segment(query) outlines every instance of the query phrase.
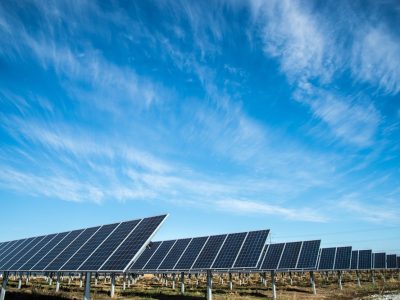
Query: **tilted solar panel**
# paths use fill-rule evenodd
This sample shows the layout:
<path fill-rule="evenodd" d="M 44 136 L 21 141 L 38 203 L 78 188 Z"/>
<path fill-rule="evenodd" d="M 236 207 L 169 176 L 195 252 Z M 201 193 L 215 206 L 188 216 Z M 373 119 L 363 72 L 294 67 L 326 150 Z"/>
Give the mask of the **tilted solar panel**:
<path fill-rule="evenodd" d="M 357 270 L 358 268 L 358 250 L 353 250 L 351 256 L 351 269 L 353 270 Z"/>
<path fill-rule="evenodd" d="M 320 254 L 318 269 L 319 270 L 333 270 L 335 261 L 336 247 L 333 247 L 329 248 L 322 248 Z"/>
<path fill-rule="evenodd" d="M 238 254 L 245 239 L 247 234 L 246 232 L 239 233 L 229 234 L 216 259 L 212 267 L 214 269 L 228 269 L 232 267 Z"/>
<path fill-rule="evenodd" d="M 158 269 L 161 270 L 172 270 L 177 262 L 188 246 L 191 240 L 191 238 L 185 238 L 187 239 L 183 239 L 177 240 L 177 241 L 171 250 L 165 258 L 162 263 L 159 267 Z"/>
<path fill-rule="evenodd" d="M 374 253 L 373 255 L 374 269 L 386 269 L 386 253 Z"/>
<path fill-rule="evenodd" d="M 176 242 L 176 240 L 170 240 L 168 241 L 163 241 L 161 245 L 159 246 L 157 250 L 145 266 L 144 269 L 153 270 L 157 270 L 159 266 L 163 261 L 164 259 L 168 254 Z"/>
<path fill-rule="evenodd" d="M 372 269 L 372 250 L 359 250 L 358 259 L 358 269 L 360 269 L 367 270 Z"/>
<path fill-rule="evenodd" d="M 310 241 L 303 241 L 303 246 L 302 244 L 300 255 L 297 264 L 296 269 L 316 269 L 321 240 L 312 240 Z"/>
<path fill-rule="evenodd" d="M 218 253 L 221 248 L 223 243 L 228 235 L 217 235 L 215 236 L 210 236 L 210 237 L 192 267 L 192 269 L 210 269 Z"/>
<path fill-rule="evenodd" d="M 24 251 L 24 254 L 20 255 L 12 260 L 6 267 L 8 270 L 15 271 L 19 270 L 19 268 L 45 246 L 53 239 L 56 237 L 56 234 L 51 234 L 46 236 L 42 239 L 35 245 L 33 247 L 33 243 L 29 246 L 29 250 L 28 251 Z"/>
<path fill-rule="evenodd" d="M 0 243 L 0 270 L 9 271 L 32 271 L 41 272 L 45 271 L 56 272 L 61 270 L 74 272 L 81 271 L 92 271 L 121 272 L 125 272 L 129 265 L 140 255 L 151 238 L 167 216 L 163 215 L 154 217 L 101 226 L 68 232 L 58 233 L 8 242 Z"/>
<path fill-rule="evenodd" d="M 337 270 L 346 270 L 350 269 L 351 261 L 352 246 L 348 246 L 346 247 L 337 247 L 335 260 L 334 269 Z"/>
<path fill-rule="evenodd" d="M 276 270 L 278 267 L 285 245 L 285 243 L 279 243 L 277 244 L 271 244 L 269 245 L 262 262 L 261 269 L 266 271 L 271 270 Z"/>
<path fill-rule="evenodd" d="M 132 221 L 124 222 L 120 224 L 110 236 L 104 240 L 102 244 L 98 246 L 98 247 L 86 260 L 79 268 L 79 270 L 92 271 L 98 270 L 102 265 L 107 258 L 112 254 L 115 249 L 125 238 L 138 224 L 142 220 L 134 220 Z"/>
<path fill-rule="evenodd" d="M 387 269 L 395 269 L 397 268 L 396 255 L 397 254 L 388 254 L 387 256 L 386 254 L 386 259 Z"/>
<path fill-rule="evenodd" d="M 148 246 L 142 254 L 134 263 L 131 268 L 133 270 L 139 270 L 143 269 L 146 264 L 149 260 L 154 254 L 157 250 L 159 246 L 160 246 L 162 242 L 153 242 Z"/>
<path fill-rule="evenodd" d="M 399 270 L 400 266 L 400 256 L 397 256 L 397 267 Z"/>
<path fill-rule="evenodd" d="M 163 223 L 167 215 L 162 215 L 160 216 L 150 217 L 142 220 L 138 225 L 125 239 L 117 248 L 111 256 L 107 260 L 100 269 L 102 271 L 111 271 L 116 270 L 125 272 L 135 259 L 141 254 L 145 247 L 150 241 L 153 236 L 157 230 Z"/>
<path fill-rule="evenodd" d="M 294 269 L 296 268 L 297 260 L 298 260 L 302 244 L 302 242 L 289 242 L 291 243 L 286 243 L 281 259 L 279 264 L 278 269 Z"/>
<path fill-rule="evenodd" d="M 69 232 L 65 232 L 59 234 L 55 237 L 45 246 L 32 257 L 24 264 L 19 268 L 19 271 L 28 271 L 40 260 L 55 246 L 63 239 L 64 239 Z"/>
<path fill-rule="evenodd" d="M 259 231 L 253 231 L 249 232 L 244 242 L 237 258 L 234 264 L 234 268 L 240 269 L 249 268 L 256 268 L 259 261 L 261 257 L 269 232 L 269 230 L 263 230 Z"/>
<path fill-rule="evenodd" d="M 186 250 L 173 269 L 178 270 L 187 270 L 191 269 L 192 266 L 205 244 L 208 239 L 208 237 L 199 237 L 197 238 L 193 238 Z"/>

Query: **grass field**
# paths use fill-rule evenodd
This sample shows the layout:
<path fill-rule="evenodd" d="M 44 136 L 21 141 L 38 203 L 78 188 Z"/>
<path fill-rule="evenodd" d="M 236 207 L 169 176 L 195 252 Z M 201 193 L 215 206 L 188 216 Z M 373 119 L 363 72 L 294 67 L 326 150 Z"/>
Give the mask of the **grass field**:
<path fill-rule="evenodd" d="M 317 295 L 313 294 L 309 284 L 309 279 L 307 275 L 294 275 L 292 286 L 287 275 L 277 275 L 277 291 L 278 299 L 350 299 L 361 299 L 369 295 L 384 294 L 389 292 L 394 293 L 400 293 L 400 282 L 397 274 L 386 274 L 384 281 L 381 273 L 376 275 L 375 285 L 370 279 L 369 274 L 362 274 L 361 287 L 357 286 L 354 274 L 344 273 L 343 278 L 343 289 L 340 290 L 336 276 L 332 273 L 328 278 L 321 274 L 316 274 Z M 180 283 L 176 282 L 176 288 L 172 290 L 172 283 L 170 277 L 165 287 L 165 280 L 152 276 L 145 276 L 123 291 L 122 284 L 122 279 L 117 280 L 115 299 L 157 299 L 164 300 L 185 299 L 190 300 L 205 299 L 206 282 L 204 277 L 200 276 L 198 284 L 194 278 L 186 279 L 184 296 L 180 294 Z M 80 286 L 78 278 L 74 278 L 70 285 L 64 277 L 59 293 L 55 293 L 55 282 L 50 286 L 43 277 L 31 278 L 29 283 L 23 285 L 21 289 L 17 289 L 18 281 L 13 278 L 9 280 L 6 299 L 82 299 L 84 290 Z M 213 276 L 213 298 L 217 300 L 228 299 L 246 299 L 251 300 L 271 298 L 272 294 L 270 281 L 267 281 L 267 286 L 261 283 L 257 274 L 242 279 L 243 284 L 239 285 L 239 278 L 234 278 L 234 289 L 230 291 L 225 277 Z M 92 299 L 109 299 L 110 283 L 104 283 L 104 279 L 100 278 L 97 287 L 92 281 Z"/>

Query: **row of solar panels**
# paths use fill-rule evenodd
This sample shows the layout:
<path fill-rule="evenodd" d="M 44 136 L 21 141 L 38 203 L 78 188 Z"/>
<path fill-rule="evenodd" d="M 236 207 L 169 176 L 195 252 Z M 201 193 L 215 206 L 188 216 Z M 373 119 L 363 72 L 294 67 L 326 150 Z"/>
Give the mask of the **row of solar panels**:
<path fill-rule="evenodd" d="M 49 271 L 53 272 L 62 271 L 83 271 L 124 272 L 141 253 L 146 245 L 167 216 L 162 215 L 154 217 L 100 226 L 78 230 L 0 243 L 0 271 Z"/>
<path fill-rule="evenodd" d="M 247 232 L 221 235 L 200 237 L 165 241 L 152 243 L 151 247 L 147 248 L 130 269 L 132 272 L 151 271 L 155 272 L 166 271 L 181 271 L 213 269 L 223 270 L 228 269 L 252 269 L 256 268 L 259 262 L 268 236 L 269 230 Z"/>
<path fill-rule="evenodd" d="M 321 271 L 344 270 L 396 269 L 400 267 L 400 258 L 394 254 L 388 255 L 384 253 L 374 253 L 370 250 L 352 250 L 351 246 L 345 247 L 320 248 L 320 240 L 305 241 L 273 244 L 262 246 L 265 241 L 267 233 L 254 232 L 176 240 L 156 242 L 146 249 L 130 269 L 131 272 L 147 273 L 158 272 L 196 272 L 207 269 L 218 271 L 222 270 L 231 271 L 239 270 L 256 271 L 294 271 L 317 270 Z M 247 242 L 245 254 L 241 252 L 246 235 L 253 236 Z M 253 243 L 256 236 L 261 240 L 254 249 L 248 246 Z"/>

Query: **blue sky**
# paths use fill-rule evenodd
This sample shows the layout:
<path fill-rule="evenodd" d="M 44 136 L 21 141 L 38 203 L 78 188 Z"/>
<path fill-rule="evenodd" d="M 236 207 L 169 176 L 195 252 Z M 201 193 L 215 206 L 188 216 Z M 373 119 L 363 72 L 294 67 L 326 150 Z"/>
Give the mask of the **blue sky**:
<path fill-rule="evenodd" d="M 347 245 L 399 253 L 400 203 L 400 31 L 400 4 L 396 1 L 278 1 L 0 1 L 0 190 L 2 222 L 0 238 L 5 240 L 169 212 L 170 216 L 158 235 L 159 239 L 267 228 L 272 230 L 271 241 L 286 241 L 323 238 L 323 246 Z"/>

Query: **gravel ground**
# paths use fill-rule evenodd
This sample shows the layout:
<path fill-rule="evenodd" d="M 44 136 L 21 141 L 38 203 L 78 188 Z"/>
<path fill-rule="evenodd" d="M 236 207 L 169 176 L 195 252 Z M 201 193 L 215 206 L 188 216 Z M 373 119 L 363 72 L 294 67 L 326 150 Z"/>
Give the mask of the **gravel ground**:
<path fill-rule="evenodd" d="M 369 300 L 400 300 L 400 294 L 388 294 L 386 295 L 375 295 L 369 296 L 362 299 Z"/>

